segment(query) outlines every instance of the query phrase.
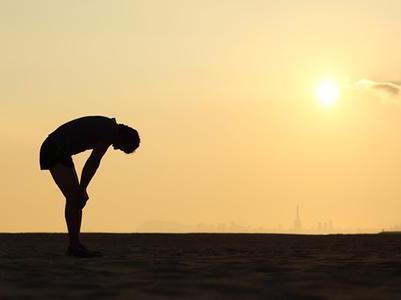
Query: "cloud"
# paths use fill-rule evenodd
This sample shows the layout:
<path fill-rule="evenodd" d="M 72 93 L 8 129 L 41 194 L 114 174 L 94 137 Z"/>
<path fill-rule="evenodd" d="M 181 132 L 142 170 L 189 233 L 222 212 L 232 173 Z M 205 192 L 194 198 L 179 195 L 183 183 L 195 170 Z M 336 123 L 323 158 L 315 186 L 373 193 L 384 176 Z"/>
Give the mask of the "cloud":
<path fill-rule="evenodd" d="M 373 93 L 373 95 L 379 98 L 382 102 L 387 103 L 401 103 L 401 84 L 396 83 L 392 82 L 382 82 L 374 81 L 366 79 L 363 79 L 358 81 L 355 85 L 356 88 L 362 90 Z"/>

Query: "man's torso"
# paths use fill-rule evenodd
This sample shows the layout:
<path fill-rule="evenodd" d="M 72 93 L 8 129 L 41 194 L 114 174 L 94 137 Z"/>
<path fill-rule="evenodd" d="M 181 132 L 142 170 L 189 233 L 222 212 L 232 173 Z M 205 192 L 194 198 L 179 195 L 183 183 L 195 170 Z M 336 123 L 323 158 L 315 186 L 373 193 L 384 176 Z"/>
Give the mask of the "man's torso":
<path fill-rule="evenodd" d="M 89 149 L 93 149 L 98 142 L 102 142 L 109 145 L 113 143 L 117 135 L 117 125 L 115 119 L 102 116 L 87 116 L 70 121 L 62 125 L 49 135 L 51 138 L 57 145 L 62 152 L 68 155 L 73 155 Z"/>

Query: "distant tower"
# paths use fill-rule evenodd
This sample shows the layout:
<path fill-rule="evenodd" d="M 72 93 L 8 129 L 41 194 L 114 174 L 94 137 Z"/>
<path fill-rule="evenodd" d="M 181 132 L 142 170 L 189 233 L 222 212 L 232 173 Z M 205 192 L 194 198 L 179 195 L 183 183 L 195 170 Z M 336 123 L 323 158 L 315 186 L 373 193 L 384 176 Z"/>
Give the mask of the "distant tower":
<path fill-rule="evenodd" d="M 295 232 L 299 232 L 302 231 L 302 223 L 300 219 L 299 210 L 299 206 L 297 206 L 296 211 L 296 218 L 294 222 L 294 230 Z"/>

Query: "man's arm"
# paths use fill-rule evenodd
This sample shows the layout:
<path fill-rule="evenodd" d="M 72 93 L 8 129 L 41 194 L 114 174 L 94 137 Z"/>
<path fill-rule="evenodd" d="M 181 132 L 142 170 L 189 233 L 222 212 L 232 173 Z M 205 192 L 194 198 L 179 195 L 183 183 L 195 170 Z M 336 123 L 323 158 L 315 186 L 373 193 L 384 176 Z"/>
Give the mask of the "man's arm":
<path fill-rule="evenodd" d="M 101 160 L 103 156 L 106 152 L 109 146 L 101 142 L 99 142 L 95 147 L 86 162 L 83 168 L 81 176 L 80 185 L 81 189 L 86 193 L 86 189 L 97 170 L 99 166 Z"/>

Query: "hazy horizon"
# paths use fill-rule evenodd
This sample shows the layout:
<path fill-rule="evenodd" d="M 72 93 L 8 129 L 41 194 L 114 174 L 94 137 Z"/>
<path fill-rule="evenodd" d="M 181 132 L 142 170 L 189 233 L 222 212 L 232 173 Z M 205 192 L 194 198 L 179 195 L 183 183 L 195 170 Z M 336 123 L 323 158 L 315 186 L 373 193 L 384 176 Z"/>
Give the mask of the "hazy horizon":
<path fill-rule="evenodd" d="M 190 225 L 227 223 L 232 222 L 253 228 L 291 228 L 295 218 L 295 208 L 299 204 L 304 228 L 315 228 L 319 222 L 333 222 L 335 228 L 393 228 L 401 225 L 401 92 L 401 43 L 396 37 L 401 25 L 401 1 L 210 1 L 19 1 L 2 0 L 0 4 L 0 98 L 2 103 L 0 164 L 2 168 L 0 198 L 0 232 L 55 232 L 66 231 L 63 213 L 64 200 L 48 172 L 39 171 L 39 148 L 46 136 L 63 122 L 85 115 L 106 115 L 138 129 L 142 140 L 141 146 L 133 156 L 109 149 L 88 190 L 90 197 L 81 231 L 132 232 L 142 224 L 154 220 Z M 324 80 L 331 80 L 340 95 L 318 102 L 315 89 Z M 73 158 L 79 174 L 87 152 Z"/>

